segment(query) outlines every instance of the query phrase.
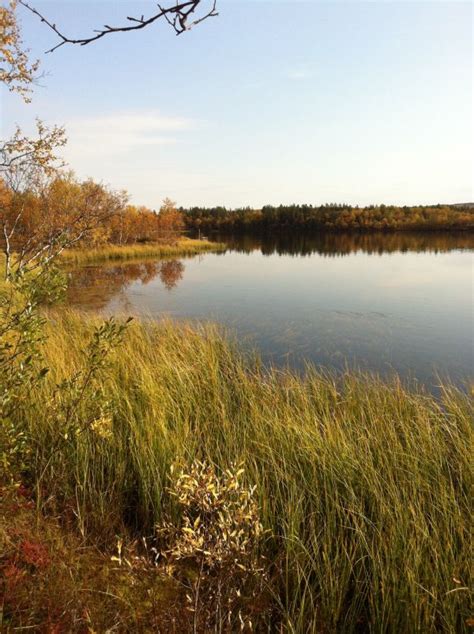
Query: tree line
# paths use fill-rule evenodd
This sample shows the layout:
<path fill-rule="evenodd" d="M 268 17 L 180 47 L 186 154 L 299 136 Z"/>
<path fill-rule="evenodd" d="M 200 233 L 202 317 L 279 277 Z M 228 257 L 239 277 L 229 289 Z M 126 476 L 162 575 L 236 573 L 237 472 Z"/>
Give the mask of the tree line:
<path fill-rule="evenodd" d="M 30 253 L 36 253 L 43 245 L 68 246 L 94 247 L 108 244 L 123 245 L 145 242 L 174 242 L 184 229 L 182 213 L 178 211 L 174 202 L 166 198 L 158 211 L 146 207 L 130 204 L 128 194 L 124 191 L 116 191 L 91 179 L 80 180 L 71 172 L 64 173 L 54 170 L 51 175 L 36 166 L 22 164 L 17 170 L 14 166 L 0 171 L 0 242 L 4 253 L 25 253 L 25 258 Z"/>
<path fill-rule="evenodd" d="M 193 230 L 232 232 L 251 231 L 265 232 L 282 229 L 299 228 L 337 231 L 354 230 L 379 230 L 383 231 L 404 230 L 474 229 L 474 208 L 473 204 L 459 205 L 409 206 L 377 205 L 362 207 L 340 204 L 328 204 L 317 206 L 306 204 L 300 205 L 294 204 L 277 206 L 265 205 L 260 210 L 248 207 L 235 209 L 219 207 L 206 208 L 202 207 L 180 208 L 183 213 L 186 227 Z"/>

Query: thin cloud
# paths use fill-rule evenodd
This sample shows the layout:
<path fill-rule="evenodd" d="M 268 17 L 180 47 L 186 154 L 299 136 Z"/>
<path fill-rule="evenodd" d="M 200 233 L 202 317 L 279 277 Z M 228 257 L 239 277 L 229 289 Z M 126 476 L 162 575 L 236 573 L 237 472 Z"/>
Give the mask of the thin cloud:
<path fill-rule="evenodd" d="M 98 117 L 73 119 L 66 124 L 66 131 L 69 139 L 67 153 L 69 155 L 113 155 L 121 154 L 152 146 L 157 146 L 173 144 L 179 142 L 178 134 L 196 127 L 195 122 L 185 118 L 167 116 L 157 112 L 129 112 L 112 114 Z"/>
<path fill-rule="evenodd" d="M 313 71 L 309 68 L 304 66 L 295 66 L 295 67 L 287 69 L 285 75 L 289 79 L 295 81 L 300 81 L 305 80 L 310 78 L 314 75 Z"/>

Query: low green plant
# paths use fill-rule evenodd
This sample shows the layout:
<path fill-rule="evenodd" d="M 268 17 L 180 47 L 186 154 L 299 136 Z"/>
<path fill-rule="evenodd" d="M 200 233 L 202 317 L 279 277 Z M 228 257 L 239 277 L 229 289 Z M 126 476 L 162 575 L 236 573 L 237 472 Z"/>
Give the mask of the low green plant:
<path fill-rule="evenodd" d="M 49 261 L 43 264 L 39 261 L 32 266 L 12 266 L 4 283 L 0 297 L 0 442 L 0 481 L 18 485 L 19 480 L 31 473 L 31 460 L 34 441 L 25 421 L 36 412 L 46 423 L 49 435 L 42 474 L 36 478 L 35 485 L 39 487 L 56 454 L 64 449 L 64 445 L 72 442 L 74 437 L 88 430 L 102 438 L 110 434 L 111 404 L 107 399 L 104 388 L 99 376 L 106 366 L 108 354 L 117 347 L 130 320 L 119 323 L 112 318 L 98 325 L 91 335 L 90 342 L 86 345 L 82 367 L 72 372 L 55 385 L 47 384 L 43 401 L 32 402 L 28 396 L 43 384 L 50 369 L 44 357 L 44 347 L 48 344 L 44 328 L 47 321 L 42 311 L 45 306 L 56 303 L 62 297 L 66 287 L 64 275 Z"/>
<path fill-rule="evenodd" d="M 49 370 L 43 363 L 41 347 L 45 340 L 43 328 L 46 320 L 40 313 L 39 306 L 57 301 L 65 290 L 64 278 L 54 266 L 50 265 L 32 269 L 17 267 L 11 271 L 3 285 L 0 297 L 0 417 L 2 421 L 0 428 L 0 462 L 3 472 L 3 479 L 10 479 L 27 468 L 27 459 L 31 448 L 28 442 L 26 429 L 18 412 L 22 410 L 26 399 L 31 390 L 41 382 Z M 13 410 L 17 415 L 12 417 Z"/>

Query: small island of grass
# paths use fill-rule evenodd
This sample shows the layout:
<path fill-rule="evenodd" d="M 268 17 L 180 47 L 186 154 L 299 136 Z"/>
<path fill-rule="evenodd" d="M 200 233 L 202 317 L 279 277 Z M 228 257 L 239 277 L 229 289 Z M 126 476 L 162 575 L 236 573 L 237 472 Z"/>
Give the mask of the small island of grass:
<path fill-rule="evenodd" d="M 65 264 L 78 265 L 111 261 L 122 261 L 146 258 L 162 258 L 192 256 L 207 252 L 217 252 L 224 251 L 226 247 L 223 243 L 181 237 L 172 243 L 160 242 L 138 243 L 126 245 L 106 245 L 94 247 L 82 247 L 64 251 L 61 255 L 61 262 Z"/>

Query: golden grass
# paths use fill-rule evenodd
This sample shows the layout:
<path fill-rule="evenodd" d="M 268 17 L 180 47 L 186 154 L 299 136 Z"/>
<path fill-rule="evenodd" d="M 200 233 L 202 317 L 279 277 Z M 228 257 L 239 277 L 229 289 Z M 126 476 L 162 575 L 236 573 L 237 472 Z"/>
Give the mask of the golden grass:
<path fill-rule="evenodd" d="M 34 444 L 30 470 L 34 479 L 41 472 L 50 504 L 71 504 L 84 532 L 103 540 L 124 530 L 146 536 L 165 514 L 172 512 L 174 506 L 166 491 L 170 466 L 177 462 L 184 465 L 197 458 L 223 468 L 242 461 L 248 482 L 257 486 L 261 518 L 271 535 L 265 553 L 272 567 L 272 588 L 285 632 L 467 632 L 470 567 L 470 495 L 472 491 L 473 403 L 467 395 L 446 383 L 439 400 L 421 390 L 404 386 L 399 380 L 384 381 L 374 376 L 348 373 L 338 378 L 309 367 L 304 377 L 274 369 L 264 369 L 257 356 L 247 357 L 214 326 L 197 327 L 133 322 L 103 375 L 101 384 L 113 409 L 113 433 L 104 439 L 91 430 L 71 440 L 65 449 L 52 455 L 48 443 L 58 429 L 50 429 L 43 413 L 52 385 L 80 368 L 95 320 L 66 312 L 50 316 L 45 356 L 51 371 L 44 386 L 33 390 L 22 412 Z"/>
<path fill-rule="evenodd" d="M 225 245 L 220 243 L 215 243 L 203 240 L 196 240 L 188 238 L 181 238 L 174 244 L 152 243 L 137 244 L 120 246 L 121 245 L 107 245 L 95 248 L 83 248 L 71 249 L 64 252 L 61 256 L 61 262 L 68 264 L 82 264 L 98 262 L 127 260 L 150 257 L 160 258 L 161 257 L 176 257 L 194 255 L 206 252 L 216 252 L 225 250 Z"/>

